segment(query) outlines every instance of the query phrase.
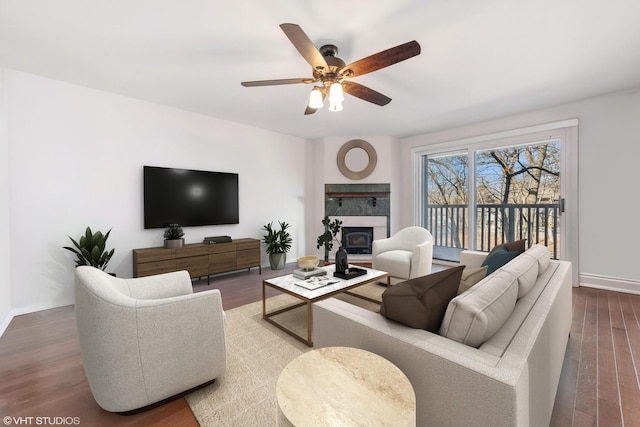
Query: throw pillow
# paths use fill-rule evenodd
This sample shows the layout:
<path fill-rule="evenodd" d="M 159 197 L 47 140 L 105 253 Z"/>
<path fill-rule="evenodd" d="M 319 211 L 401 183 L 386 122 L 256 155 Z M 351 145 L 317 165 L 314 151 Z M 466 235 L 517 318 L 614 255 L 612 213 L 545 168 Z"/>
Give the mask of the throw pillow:
<path fill-rule="evenodd" d="M 385 290 L 382 296 L 380 315 L 415 329 L 424 329 L 431 332 L 438 333 L 441 323 L 450 300 L 456 296 L 464 266 L 459 266 L 435 273 L 408 280 Z"/>
<path fill-rule="evenodd" d="M 469 268 L 465 268 L 462 273 L 460 284 L 457 293 L 458 295 L 464 292 L 483 279 L 487 276 L 488 266 L 483 266 L 481 267 Z"/>
<path fill-rule="evenodd" d="M 516 252 L 521 253 L 525 252 L 525 249 L 526 241 L 523 239 L 520 240 L 511 242 L 507 242 L 496 246 L 489 252 L 489 255 L 493 252 L 502 248 L 504 248 L 509 252 L 518 251 Z"/>
<path fill-rule="evenodd" d="M 509 262 L 521 253 L 517 251 L 508 251 L 506 247 L 503 246 L 493 250 L 489 253 L 484 261 L 481 266 L 488 266 L 487 275 L 492 273 Z"/>

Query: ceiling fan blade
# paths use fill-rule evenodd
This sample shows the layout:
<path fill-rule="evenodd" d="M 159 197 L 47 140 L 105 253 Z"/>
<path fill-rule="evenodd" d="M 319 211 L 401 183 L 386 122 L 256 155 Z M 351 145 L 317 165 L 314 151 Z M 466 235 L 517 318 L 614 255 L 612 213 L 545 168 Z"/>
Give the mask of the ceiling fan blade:
<path fill-rule="evenodd" d="M 288 23 L 280 24 L 280 27 L 285 34 L 300 53 L 311 66 L 315 69 L 328 69 L 328 66 L 324 58 L 317 48 L 304 32 L 299 25 Z"/>
<path fill-rule="evenodd" d="M 290 79 L 283 79 L 269 80 L 253 81 L 241 82 L 241 85 L 247 87 L 261 86 L 278 85 L 305 83 L 305 84 L 312 83 L 314 80 L 310 78 L 294 78 Z"/>
<path fill-rule="evenodd" d="M 346 80 L 342 82 L 343 90 L 347 93 L 351 95 L 364 100 L 378 105 L 383 106 L 391 102 L 391 98 L 388 97 L 378 92 L 360 84 Z"/>
<path fill-rule="evenodd" d="M 346 76 L 358 76 L 369 73 L 405 60 L 417 55 L 421 52 L 420 46 L 415 40 L 374 54 L 356 61 L 343 67 L 340 73 Z"/>

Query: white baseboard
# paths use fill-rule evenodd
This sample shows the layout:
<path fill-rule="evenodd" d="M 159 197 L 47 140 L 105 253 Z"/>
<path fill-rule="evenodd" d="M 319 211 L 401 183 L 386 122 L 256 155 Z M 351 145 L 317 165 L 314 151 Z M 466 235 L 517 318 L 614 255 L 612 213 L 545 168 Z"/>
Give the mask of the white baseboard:
<path fill-rule="evenodd" d="M 579 280 L 580 286 L 601 289 L 618 292 L 640 295 L 640 281 L 636 280 L 618 278 L 582 273 L 579 276 Z"/>
<path fill-rule="evenodd" d="M 14 309 L 10 310 L 6 317 L 2 321 L 0 324 L 0 337 L 2 336 L 8 327 L 13 318 L 20 315 L 27 314 L 59 307 L 65 306 L 70 304 L 56 305 L 49 303 L 45 303 L 22 308 L 20 309 Z"/>
<path fill-rule="evenodd" d="M 14 311 L 10 310 L 0 324 L 0 337 L 2 337 L 4 333 L 5 332 L 14 316 Z"/>
<path fill-rule="evenodd" d="M 16 316 L 26 314 L 34 313 L 40 311 L 61 307 L 74 304 L 72 302 L 68 302 L 62 304 L 46 303 L 34 305 L 17 309 L 13 309 L 12 312 L 13 316 Z"/>

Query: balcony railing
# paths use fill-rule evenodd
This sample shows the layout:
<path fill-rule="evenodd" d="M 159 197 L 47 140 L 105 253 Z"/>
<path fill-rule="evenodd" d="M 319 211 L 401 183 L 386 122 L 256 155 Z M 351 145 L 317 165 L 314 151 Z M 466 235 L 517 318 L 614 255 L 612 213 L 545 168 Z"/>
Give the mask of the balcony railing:
<path fill-rule="evenodd" d="M 559 254 L 559 204 L 478 204 L 476 210 L 476 249 L 487 251 L 499 244 L 510 241 L 525 239 L 528 247 L 538 243 L 549 247 L 552 258 L 557 259 Z M 427 205 L 425 215 L 424 222 L 433 235 L 434 241 L 434 246 L 444 249 L 449 248 L 459 250 L 470 248 L 467 205 Z"/>

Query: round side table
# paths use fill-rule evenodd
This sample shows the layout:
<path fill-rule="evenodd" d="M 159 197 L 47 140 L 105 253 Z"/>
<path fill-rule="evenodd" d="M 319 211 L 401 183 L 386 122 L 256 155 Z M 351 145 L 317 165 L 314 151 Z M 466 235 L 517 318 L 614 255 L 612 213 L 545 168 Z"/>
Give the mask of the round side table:
<path fill-rule="evenodd" d="M 403 372 L 389 361 L 373 353 L 360 349 L 344 347 L 326 347 L 304 353 L 289 363 L 280 374 L 276 387 L 278 414 L 278 426 L 360 426 L 364 425 L 389 426 L 416 426 L 416 409 L 415 394 L 410 382 Z"/>

